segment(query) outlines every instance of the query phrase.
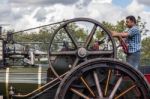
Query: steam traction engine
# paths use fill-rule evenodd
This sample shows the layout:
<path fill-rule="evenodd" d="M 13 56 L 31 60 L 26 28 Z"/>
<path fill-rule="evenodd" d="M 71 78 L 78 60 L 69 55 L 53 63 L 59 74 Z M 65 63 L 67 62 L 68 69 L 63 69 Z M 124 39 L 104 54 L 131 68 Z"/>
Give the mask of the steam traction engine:
<path fill-rule="evenodd" d="M 36 82 L 33 78 L 36 77 L 32 71 L 31 75 L 25 78 L 32 78 L 29 82 L 19 82 L 15 81 L 12 83 L 6 82 L 5 86 L 9 89 L 5 90 L 7 94 L 6 98 L 10 98 L 10 97 L 14 99 L 18 98 L 48 99 L 46 98 L 55 99 L 150 99 L 150 88 L 146 80 L 143 75 L 139 71 L 135 70 L 132 66 L 117 59 L 117 50 L 115 42 L 109 31 L 105 28 L 98 22 L 92 19 L 84 18 L 76 18 L 67 21 L 62 24 L 56 29 L 54 33 L 50 38 L 50 42 L 48 55 L 49 59 L 49 67 L 45 69 L 41 66 L 41 73 L 39 77 L 46 77 L 46 80 L 41 80 Z M 21 93 L 21 91 L 16 92 L 9 88 L 14 83 L 18 84 L 23 83 L 20 87 L 28 90 Z M 39 82 L 41 85 L 37 88 L 33 88 L 31 84 L 35 85 L 36 83 L 38 86 Z M 21 80 L 25 80 L 23 75 Z M 6 76 L 7 82 L 9 77 L 8 78 L 8 75 Z M 9 70 L 7 68 L 6 74 Z M 25 86 L 28 84 L 30 87 Z M 9 67 L 10 69 L 13 67 Z"/>

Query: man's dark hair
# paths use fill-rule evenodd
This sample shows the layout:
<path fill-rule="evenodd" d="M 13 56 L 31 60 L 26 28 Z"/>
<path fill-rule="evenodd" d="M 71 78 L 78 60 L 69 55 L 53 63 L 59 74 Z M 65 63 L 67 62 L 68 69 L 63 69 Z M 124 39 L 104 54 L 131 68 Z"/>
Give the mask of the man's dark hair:
<path fill-rule="evenodd" d="M 136 18 L 135 17 L 131 15 L 132 16 L 127 16 L 126 19 L 128 19 L 135 23 L 136 25 Z"/>

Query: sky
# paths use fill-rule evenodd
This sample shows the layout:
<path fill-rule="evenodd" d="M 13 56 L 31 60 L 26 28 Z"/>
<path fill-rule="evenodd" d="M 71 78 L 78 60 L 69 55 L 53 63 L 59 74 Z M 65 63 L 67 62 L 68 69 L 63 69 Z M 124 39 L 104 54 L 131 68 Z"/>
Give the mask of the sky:
<path fill-rule="evenodd" d="M 150 0 L 0 0 L 0 24 L 9 24 L 7 27 L 14 29 L 16 31 L 22 30 L 34 27 L 51 23 L 61 21 L 65 19 L 70 19 L 78 17 L 85 17 L 94 19 L 101 22 L 104 21 L 110 22 L 114 24 L 118 21 L 124 19 L 125 19 L 125 17 L 129 15 L 133 15 L 137 18 L 139 15 L 142 19 L 142 21 L 147 22 L 146 27 L 146 28 L 150 29 Z"/>

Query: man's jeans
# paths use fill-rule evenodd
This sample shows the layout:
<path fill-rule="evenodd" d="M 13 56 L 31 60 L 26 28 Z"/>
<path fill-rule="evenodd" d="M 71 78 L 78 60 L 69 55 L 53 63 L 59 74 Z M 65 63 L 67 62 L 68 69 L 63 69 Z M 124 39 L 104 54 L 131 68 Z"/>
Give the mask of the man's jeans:
<path fill-rule="evenodd" d="M 134 53 L 128 53 L 126 59 L 128 63 L 132 65 L 135 69 L 139 69 L 138 68 L 140 64 L 140 51 L 138 51 Z"/>

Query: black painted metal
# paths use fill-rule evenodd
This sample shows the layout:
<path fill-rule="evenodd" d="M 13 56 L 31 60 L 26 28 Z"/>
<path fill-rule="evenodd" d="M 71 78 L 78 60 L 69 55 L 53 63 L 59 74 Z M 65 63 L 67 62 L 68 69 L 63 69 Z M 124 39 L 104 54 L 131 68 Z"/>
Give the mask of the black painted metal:
<path fill-rule="evenodd" d="M 74 88 L 79 90 L 80 88 L 81 93 L 83 93 L 93 99 L 97 98 L 96 99 L 99 97 L 93 97 L 87 92 L 89 91 L 84 92 L 83 90 L 87 90 L 84 86 L 83 84 L 79 83 L 79 77 L 85 77 L 85 78 L 89 84 L 91 88 L 92 88 L 97 85 L 92 85 L 95 83 L 90 81 L 94 80 L 92 76 L 89 76 L 90 79 L 89 80 L 87 75 L 92 75 L 92 72 L 98 70 L 96 71 L 101 73 L 100 74 L 103 74 L 103 77 L 98 78 L 100 79 L 104 78 L 104 82 L 102 79 L 99 83 L 103 89 L 102 90 L 105 88 L 103 87 L 106 83 L 105 82 L 105 75 L 107 75 L 107 71 L 110 70 L 112 70 L 114 73 L 116 69 L 119 74 L 118 75 L 114 75 L 113 78 L 118 77 L 123 77 L 123 80 L 126 81 L 126 78 L 130 78 L 130 82 L 131 81 L 138 87 L 135 87 L 139 90 L 139 94 L 133 92 L 132 90 L 132 93 L 125 95 L 124 96 L 119 98 L 120 99 L 128 99 L 126 98 L 132 99 L 140 98 L 141 99 L 150 99 L 150 88 L 147 82 L 144 77 L 140 72 L 136 70 L 131 66 L 130 65 L 114 59 L 106 59 L 108 58 L 102 59 L 98 58 L 96 59 L 92 59 L 87 62 L 82 63 L 70 71 L 64 78 L 58 88 L 57 91 L 55 98 L 56 99 L 67 99 L 67 98 L 69 94 L 69 99 L 71 99 L 73 98 L 75 94 L 71 93 L 70 88 Z M 116 96 L 121 93 L 122 90 L 120 85 L 115 95 Z M 123 86 L 126 86 L 126 84 L 125 82 L 120 84 Z M 78 99 L 82 99 L 79 96 L 75 98 Z M 77 87 L 76 84 L 81 86 L 82 84 L 82 87 Z M 115 83 L 111 83 L 113 87 L 115 84 Z M 111 87 L 110 89 L 109 87 L 109 91 L 112 91 Z M 94 92 L 97 92 L 96 88 L 95 90 L 94 88 Z M 108 98 L 107 96 L 103 98 Z M 141 95 L 138 97 L 136 97 L 139 95 Z M 129 88 L 127 87 L 126 87 L 124 88 Z M 134 95 L 137 95 L 137 96 L 135 96 Z M 99 76 L 101 75 L 97 75 Z M 130 97 L 132 96 L 132 98 Z"/>
<path fill-rule="evenodd" d="M 69 57 L 71 54 L 71 58 L 74 57 L 73 59 L 74 61 L 71 68 L 74 68 L 77 64 L 82 62 L 84 61 L 89 61 L 86 59 L 88 55 L 89 56 L 93 56 L 95 58 L 94 56 L 98 55 L 102 55 L 99 57 L 103 57 L 105 54 L 105 57 L 116 58 L 116 47 L 115 42 L 112 36 L 111 35 L 110 31 L 108 30 L 100 23 L 99 22 L 92 19 L 86 18 L 77 18 L 69 20 L 63 24 L 56 30 L 52 36 L 51 36 L 48 57 L 49 55 L 49 64 L 51 69 L 55 75 L 55 76 L 59 78 L 59 76 L 60 72 L 59 74 L 58 72 L 62 71 L 67 68 L 62 68 L 62 70 L 55 70 L 58 69 L 54 67 L 64 67 L 62 66 L 67 65 L 67 66 L 71 63 L 67 64 L 68 63 L 61 64 L 57 63 L 58 66 L 54 65 L 50 60 L 50 57 L 55 55 L 56 56 L 62 58 L 64 57 L 64 61 L 67 56 Z M 74 38 L 75 38 L 72 33 L 68 31 L 67 25 L 74 22 L 81 22 L 79 21 L 84 22 L 88 22 L 93 24 L 94 26 L 86 41 L 87 42 L 83 45 L 85 46 L 79 46 L 79 44 L 77 42 Z M 103 29 L 106 33 L 110 39 L 110 40 L 112 44 L 113 50 L 109 51 L 88 51 L 87 49 L 91 41 L 94 34 L 95 34 L 97 26 L 98 27 L 99 27 Z M 72 41 L 76 49 L 77 50 L 71 51 L 65 51 L 55 52 L 51 51 L 51 47 L 54 39 L 57 34 L 59 31 L 59 30 L 63 29 L 64 28 L 69 37 Z M 85 60 L 81 57 L 78 57 L 78 53 L 77 55 L 79 49 L 83 47 L 87 50 L 87 54 L 85 58 Z M 69 71 L 69 68 L 68 69 Z"/>

